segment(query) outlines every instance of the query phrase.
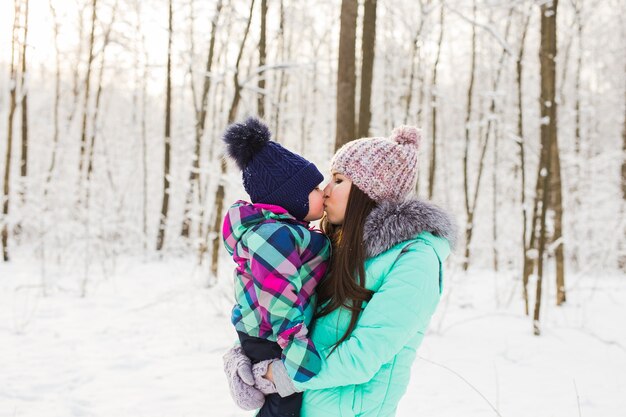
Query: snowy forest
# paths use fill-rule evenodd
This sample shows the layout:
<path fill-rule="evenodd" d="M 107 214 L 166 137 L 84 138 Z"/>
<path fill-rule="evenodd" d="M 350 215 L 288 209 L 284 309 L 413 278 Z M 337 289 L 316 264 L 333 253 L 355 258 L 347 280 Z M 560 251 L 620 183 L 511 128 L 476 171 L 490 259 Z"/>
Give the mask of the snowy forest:
<path fill-rule="evenodd" d="M 224 250 L 220 232 L 226 208 L 237 199 L 246 199 L 239 170 L 224 158 L 221 136 L 227 125 L 252 114 L 266 120 L 277 142 L 313 161 L 328 179 L 331 156 L 344 143 L 361 137 L 388 136 L 394 127 L 406 124 L 420 126 L 424 138 L 416 194 L 453 212 L 459 227 L 458 245 L 446 266 L 445 293 L 413 370 L 411 383 L 397 416 L 618 416 L 625 408 L 626 331 L 618 318 L 626 315 L 626 2 L 619 0 L 6 0 L 0 1 L 0 248 L 0 416 L 184 415 L 237 416 L 222 369 L 221 355 L 235 336 L 229 321 L 232 298 L 232 260 Z"/>

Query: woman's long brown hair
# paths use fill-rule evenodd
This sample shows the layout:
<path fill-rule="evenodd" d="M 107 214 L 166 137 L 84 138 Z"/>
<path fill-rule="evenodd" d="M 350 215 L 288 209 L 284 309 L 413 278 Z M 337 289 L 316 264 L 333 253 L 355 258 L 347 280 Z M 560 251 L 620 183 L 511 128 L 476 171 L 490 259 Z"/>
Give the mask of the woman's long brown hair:
<path fill-rule="evenodd" d="M 365 269 L 364 265 L 366 257 L 363 235 L 364 223 L 371 210 L 376 207 L 376 203 L 361 190 L 352 184 L 347 203 L 343 224 L 339 226 L 332 225 L 325 216 L 322 220 L 321 225 L 322 229 L 331 239 L 333 250 L 329 271 L 326 277 L 317 288 L 318 304 L 323 307 L 317 312 L 316 317 L 322 317 L 342 307 L 348 309 L 351 313 L 351 318 L 349 326 L 345 333 L 334 346 L 329 355 L 334 351 L 339 344 L 346 340 L 355 328 L 363 303 L 371 299 L 373 292 L 365 288 Z"/>

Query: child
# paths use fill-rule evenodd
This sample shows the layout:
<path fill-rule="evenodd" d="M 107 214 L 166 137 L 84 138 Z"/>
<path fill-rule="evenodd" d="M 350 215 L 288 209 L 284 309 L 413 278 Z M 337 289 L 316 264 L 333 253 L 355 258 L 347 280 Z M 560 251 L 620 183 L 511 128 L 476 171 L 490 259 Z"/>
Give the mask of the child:
<path fill-rule="evenodd" d="M 228 155 L 234 160 L 242 171 L 244 188 L 253 202 L 238 201 L 230 208 L 224 220 L 223 237 L 226 248 L 237 265 L 234 276 L 236 301 L 231 319 L 237 331 L 243 352 L 255 363 L 281 357 L 290 376 L 297 381 L 306 381 L 316 375 L 321 365 L 320 356 L 307 333 L 315 308 L 315 288 L 325 274 L 330 256 L 330 242 L 321 231 L 310 228 L 308 222 L 320 219 L 323 214 L 323 193 L 318 187 L 324 177 L 313 164 L 270 140 L 270 130 L 256 118 L 248 118 L 245 122 L 230 125 L 224 135 Z M 282 398 L 276 392 L 258 400 L 251 391 L 249 398 L 237 398 L 237 404 L 246 409 L 262 407 L 257 417 L 299 416 L 302 399 L 301 393 Z M 241 380 L 251 385 L 252 375 L 239 375 Z"/>

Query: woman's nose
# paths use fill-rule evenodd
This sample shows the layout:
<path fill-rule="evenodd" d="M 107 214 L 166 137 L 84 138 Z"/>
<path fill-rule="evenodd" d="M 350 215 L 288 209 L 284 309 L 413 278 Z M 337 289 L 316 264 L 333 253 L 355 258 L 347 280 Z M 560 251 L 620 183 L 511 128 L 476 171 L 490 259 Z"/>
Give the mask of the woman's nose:
<path fill-rule="evenodd" d="M 323 196 L 325 199 L 329 197 L 330 191 L 330 182 L 324 187 L 323 192 Z"/>

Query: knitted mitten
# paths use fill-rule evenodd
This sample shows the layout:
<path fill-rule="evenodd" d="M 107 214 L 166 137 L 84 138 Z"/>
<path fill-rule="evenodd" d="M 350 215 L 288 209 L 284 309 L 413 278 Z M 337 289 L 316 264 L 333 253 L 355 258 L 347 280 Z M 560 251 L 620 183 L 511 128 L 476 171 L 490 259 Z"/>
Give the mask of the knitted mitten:
<path fill-rule="evenodd" d="M 255 380 L 250 359 L 245 355 L 241 346 L 232 348 L 223 356 L 224 370 L 228 379 L 231 396 L 237 405 L 244 410 L 253 410 L 261 408 L 265 401 L 265 397 L 263 393 L 254 386 Z"/>

